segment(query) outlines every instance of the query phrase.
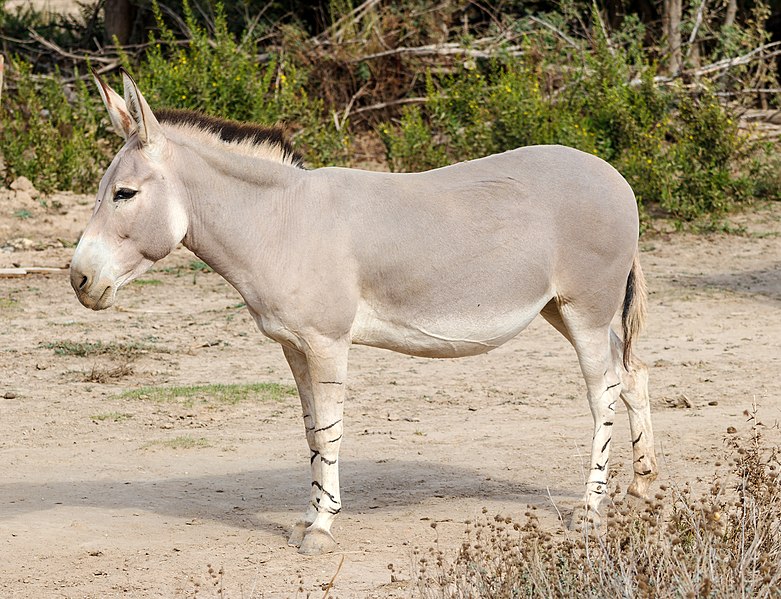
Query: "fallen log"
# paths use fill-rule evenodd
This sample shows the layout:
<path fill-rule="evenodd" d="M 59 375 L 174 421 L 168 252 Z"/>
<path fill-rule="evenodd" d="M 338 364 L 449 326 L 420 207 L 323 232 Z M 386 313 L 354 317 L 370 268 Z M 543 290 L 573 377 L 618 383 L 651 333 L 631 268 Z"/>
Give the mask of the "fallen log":
<path fill-rule="evenodd" d="M 43 275 L 58 274 L 67 272 L 68 268 L 46 267 L 16 267 L 12 268 L 0 268 L 0 278 L 14 278 L 32 275 Z"/>

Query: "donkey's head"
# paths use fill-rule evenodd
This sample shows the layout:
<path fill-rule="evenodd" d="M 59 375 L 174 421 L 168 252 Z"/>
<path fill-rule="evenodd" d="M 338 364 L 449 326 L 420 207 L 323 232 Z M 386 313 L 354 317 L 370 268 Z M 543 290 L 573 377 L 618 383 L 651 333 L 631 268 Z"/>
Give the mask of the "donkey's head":
<path fill-rule="evenodd" d="M 143 273 L 155 262 L 169 254 L 185 236 L 188 228 L 185 192 L 179 178 L 170 173 L 169 146 L 162 128 L 131 77 L 123 71 L 124 99 L 92 72 L 114 128 L 126 141 L 108 168 L 100 183 L 93 214 L 79 242 L 71 262 L 71 283 L 81 303 L 94 310 L 104 309 L 112 305 L 119 288 Z"/>

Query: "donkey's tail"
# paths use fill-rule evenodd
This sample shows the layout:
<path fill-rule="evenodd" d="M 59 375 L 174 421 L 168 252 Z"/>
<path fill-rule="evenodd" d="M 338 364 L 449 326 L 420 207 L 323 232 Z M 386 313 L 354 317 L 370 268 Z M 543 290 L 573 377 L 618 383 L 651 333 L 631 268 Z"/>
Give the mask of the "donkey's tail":
<path fill-rule="evenodd" d="M 622 313 L 623 345 L 623 366 L 628 370 L 632 361 L 632 344 L 635 337 L 641 332 L 645 325 L 647 310 L 647 292 L 646 281 L 639 260 L 639 250 L 635 254 L 632 266 L 627 281 Z"/>

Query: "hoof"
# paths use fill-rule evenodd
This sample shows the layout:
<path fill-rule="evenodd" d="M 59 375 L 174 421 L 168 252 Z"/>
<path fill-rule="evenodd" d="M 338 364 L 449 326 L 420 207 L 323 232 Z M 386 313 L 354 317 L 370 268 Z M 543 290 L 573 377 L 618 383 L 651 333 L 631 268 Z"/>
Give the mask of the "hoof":
<path fill-rule="evenodd" d="M 650 500 L 649 494 L 650 496 L 649 487 L 656 477 L 656 474 L 642 478 L 636 476 L 630 485 L 627 491 L 626 497 L 632 497 L 643 500 L 648 501 Z"/>
<path fill-rule="evenodd" d="M 291 546 L 300 547 L 303 541 L 305 534 L 306 529 L 309 525 L 305 522 L 299 522 L 294 525 L 291 535 L 288 540 L 288 545 Z"/>
<path fill-rule="evenodd" d="M 305 555 L 320 555 L 332 552 L 337 548 L 337 544 L 333 537 L 330 533 L 323 530 L 315 529 L 306 532 L 299 548 L 299 553 Z"/>
<path fill-rule="evenodd" d="M 630 491 L 625 494 L 623 499 L 625 504 L 631 508 L 638 510 L 643 509 L 651 504 L 651 499 L 646 495 L 639 495 Z"/>

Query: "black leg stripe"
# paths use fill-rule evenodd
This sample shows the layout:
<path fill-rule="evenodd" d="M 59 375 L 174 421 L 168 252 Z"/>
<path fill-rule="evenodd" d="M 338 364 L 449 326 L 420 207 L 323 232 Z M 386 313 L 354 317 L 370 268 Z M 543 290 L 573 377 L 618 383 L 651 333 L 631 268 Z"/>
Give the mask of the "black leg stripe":
<path fill-rule="evenodd" d="M 324 489 L 322 485 L 316 481 L 312 481 L 312 485 L 317 487 L 323 494 L 327 495 L 332 502 L 336 504 L 340 503 L 336 501 L 333 495 L 328 492 L 328 491 Z"/>
<path fill-rule="evenodd" d="M 340 419 L 325 427 L 319 428 L 314 430 L 315 433 L 327 430 L 333 427 L 342 422 L 342 419 Z"/>
<path fill-rule="evenodd" d="M 608 439 L 603 446 L 601 452 L 604 453 L 608 447 L 612 438 L 608 438 Z"/>
<path fill-rule="evenodd" d="M 340 436 L 334 439 L 328 441 L 328 443 L 333 443 L 339 441 L 342 437 L 342 435 L 340 435 Z"/>
<path fill-rule="evenodd" d="M 314 450 L 311 450 L 310 464 L 313 464 L 314 461 L 318 455 L 320 455 L 318 451 Z"/>
<path fill-rule="evenodd" d="M 632 441 L 632 444 L 633 446 L 637 444 L 640 440 L 643 434 L 643 432 L 641 431 L 636 439 Z"/>
<path fill-rule="evenodd" d="M 344 383 L 337 381 L 319 381 L 320 384 L 338 385 L 342 385 Z"/>
<path fill-rule="evenodd" d="M 321 461 L 322 462 L 328 465 L 332 465 L 336 464 L 338 460 L 336 459 L 335 459 L 332 461 L 325 458 L 321 455 L 320 457 Z"/>

